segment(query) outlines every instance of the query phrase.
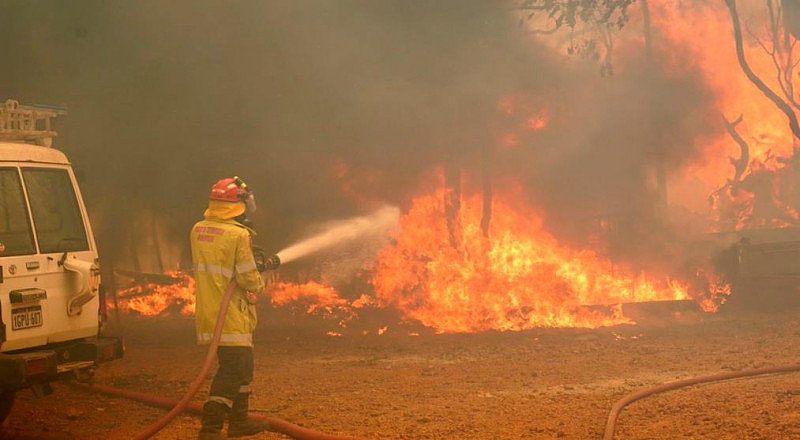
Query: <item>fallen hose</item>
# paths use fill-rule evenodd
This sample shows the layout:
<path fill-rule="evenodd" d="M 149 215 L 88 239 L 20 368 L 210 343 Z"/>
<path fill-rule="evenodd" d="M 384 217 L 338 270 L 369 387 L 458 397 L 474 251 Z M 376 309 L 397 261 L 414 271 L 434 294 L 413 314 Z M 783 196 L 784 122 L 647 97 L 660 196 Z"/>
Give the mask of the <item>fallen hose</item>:
<path fill-rule="evenodd" d="M 155 422 L 140 432 L 135 438 L 135 440 L 145 440 L 150 438 L 163 428 L 175 417 L 183 411 L 185 407 L 194 396 L 205 379 L 216 357 L 216 353 L 218 346 L 231 297 L 237 285 L 234 277 L 230 282 L 225 291 L 220 304 L 220 308 L 214 330 L 213 336 L 200 372 L 191 384 L 184 395 L 170 411 Z"/>
<path fill-rule="evenodd" d="M 208 349 L 205 360 L 198 375 L 190 385 L 188 390 L 180 400 L 170 399 L 138 392 L 101 385 L 78 385 L 86 389 L 131 399 L 158 406 L 172 409 L 158 420 L 137 434 L 135 440 L 147 440 L 162 429 L 176 416 L 187 409 L 192 412 L 202 414 L 202 408 L 199 404 L 190 402 L 205 379 L 216 357 L 223 326 L 231 296 L 236 287 L 236 282 L 234 278 L 227 287 L 222 299 L 211 343 Z M 356 440 L 351 437 L 340 437 L 322 433 L 301 427 L 277 418 L 254 416 L 250 415 L 251 418 L 269 423 L 272 429 L 298 440 Z"/>
<path fill-rule="evenodd" d="M 667 383 L 651 387 L 626 395 L 615 403 L 610 411 L 603 440 L 613 440 L 614 436 L 616 420 L 618 415 L 624 407 L 631 403 L 648 396 L 666 391 L 708 382 L 712 382 L 732 379 L 746 377 L 771 374 L 782 374 L 800 371 L 800 365 L 789 365 L 791 366 L 772 367 L 731 372 L 681 380 Z"/>
<path fill-rule="evenodd" d="M 339 436 L 323 433 L 299 426 L 283 420 L 276 418 L 257 415 L 249 415 L 251 419 L 267 422 L 276 431 L 297 440 L 359 440 L 355 437 Z M 121 397 L 142 402 L 154 406 L 162 408 L 172 408 L 180 402 L 176 399 L 172 399 L 130 390 L 126 390 L 99 384 L 88 385 L 84 384 L 75 384 L 81 388 L 114 396 Z M 202 414 L 202 406 L 198 403 L 192 402 L 185 405 L 183 410 L 196 414 Z"/>

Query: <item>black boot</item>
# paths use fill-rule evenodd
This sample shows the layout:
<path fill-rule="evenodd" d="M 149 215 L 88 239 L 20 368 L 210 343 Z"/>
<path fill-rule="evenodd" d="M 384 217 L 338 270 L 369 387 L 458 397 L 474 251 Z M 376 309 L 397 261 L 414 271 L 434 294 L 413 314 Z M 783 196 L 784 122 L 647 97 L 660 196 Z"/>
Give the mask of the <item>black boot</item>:
<path fill-rule="evenodd" d="M 201 417 L 202 426 L 197 440 L 221 440 L 225 438 L 221 432 L 227 415 L 229 410 L 227 406 L 222 403 L 213 401 L 209 401 L 204 404 L 203 408 L 202 419 Z"/>
<path fill-rule="evenodd" d="M 270 425 L 266 422 L 254 420 L 248 418 L 250 393 L 239 393 L 237 397 L 234 401 L 229 420 L 228 433 L 228 437 L 243 437 L 257 434 L 261 432 L 272 430 Z"/>

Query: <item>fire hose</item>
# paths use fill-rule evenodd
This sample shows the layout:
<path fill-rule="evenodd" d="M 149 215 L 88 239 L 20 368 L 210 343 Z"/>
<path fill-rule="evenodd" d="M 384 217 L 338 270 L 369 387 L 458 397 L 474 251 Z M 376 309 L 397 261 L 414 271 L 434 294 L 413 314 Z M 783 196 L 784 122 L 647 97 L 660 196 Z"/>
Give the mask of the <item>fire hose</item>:
<path fill-rule="evenodd" d="M 172 408 L 169 412 L 152 424 L 138 433 L 134 438 L 138 440 L 145 440 L 150 438 L 162 429 L 179 414 L 186 410 L 198 414 L 202 414 L 202 408 L 198 403 L 189 403 L 199 389 L 206 377 L 216 357 L 223 326 L 232 294 L 236 287 L 236 282 L 234 278 L 229 284 L 223 296 L 212 339 L 200 372 L 191 384 L 182 398 L 178 400 L 97 384 L 86 385 L 78 384 L 85 389 L 126 398 L 161 407 Z M 249 415 L 250 418 L 269 423 L 270 427 L 276 431 L 298 440 L 357 440 L 353 437 L 345 437 L 327 434 L 305 428 L 277 418 Z"/>
<path fill-rule="evenodd" d="M 800 371 L 800 365 L 788 365 L 790 366 L 770 367 L 717 374 L 675 381 L 647 388 L 628 394 L 614 404 L 609 415 L 603 440 L 613 440 L 614 436 L 616 420 L 618 415 L 624 407 L 631 403 L 651 395 L 667 391 L 690 386 L 702 383 L 712 382 L 763 375 L 774 374 L 782 374 Z"/>

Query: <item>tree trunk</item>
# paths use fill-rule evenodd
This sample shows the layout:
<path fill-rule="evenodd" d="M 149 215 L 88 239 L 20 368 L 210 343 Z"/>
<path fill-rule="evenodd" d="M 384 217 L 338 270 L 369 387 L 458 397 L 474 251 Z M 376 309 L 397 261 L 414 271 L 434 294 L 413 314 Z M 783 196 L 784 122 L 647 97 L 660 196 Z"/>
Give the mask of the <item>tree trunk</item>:
<path fill-rule="evenodd" d="M 155 268 L 157 273 L 164 273 L 164 267 L 163 260 L 161 252 L 161 245 L 158 232 L 158 228 L 156 216 L 155 209 L 151 209 L 151 222 L 152 240 L 154 249 L 155 263 Z"/>
<path fill-rule="evenodd" d="M 728 121 L 723 115 L 723 124 L 726 130 L 740 148 L 740 156 L 738 159 L 730 158 L 731 163 L 735 168 L 735 173 L 731 183 L 732 188 L 735 188 L 737 184 L 741 179 L 747 169 L 749 162 L 749 146 L 742 136 L 737 132 L 735 127 L 743 120 L 743 115 L 741 115 L 733 122 Z"/>
<path fill-rule="evenodd" d="M 794 0 L 781 0 L 781 4 L 783 17 L 783 22 L 784 26 L 796 39 L 800 39 L 800 4 Z"/>
<path fill-rule="evenodd" d="M 655 153 L 656 190 L 657 194 L 656 207 L 659 215 L 665 218 L 667 212 L 668 200 L 666 169 L 664 163 L 664 153 L 661 147 L 657 147 Z M 643 28 L 645 47 L 645 58 L 647 79 L 650 80 L 653 76 L 652 34 L 651 27 L 651 21 L 648 0 L 641 0 L 643 19 Z M 656 103 L 652 101 L 651 105 L 655 107 Z"/>
<path fill-rule="evenodd" d="M 133 265 L 133 269 L 138 272 L 141 272 L 142 268 L 140 263 L 136 236 L 137 232 L 135 223 L 129 209 L 127 217 L 128 229 L 128 237 L 129 249 L 131 258 Z"/>
<path fill-rule="evenodd" d="M 483 193 L 482 214 L 480 226 L 484 237 L 488 237 L 492 213 L 492 186 L 490 168 L 490 147 L 484 143 L 481 148 L 482 158 L 482 171 Z"/>
<path fill-rule="evenodd" d="M 461 182 L 460 167 L 451 160 L 449 163 L 445 164 L 445 192 L 444 199 L 445 213 L 450 243 L 454 248 L 458 247 L 461 241 L 461 227 L 460 220 L 461 198 Z"/>

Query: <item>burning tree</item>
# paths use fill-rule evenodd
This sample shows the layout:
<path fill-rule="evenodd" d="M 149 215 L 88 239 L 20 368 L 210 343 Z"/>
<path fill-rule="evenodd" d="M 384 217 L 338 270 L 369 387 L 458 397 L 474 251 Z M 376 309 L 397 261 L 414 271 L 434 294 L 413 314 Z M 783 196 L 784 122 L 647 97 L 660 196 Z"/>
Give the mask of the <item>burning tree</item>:
<path fill-rule="evenodd" d="M 570 29 L 570 40 L 568 53 L 600 59 L 602 52 L 601 73 L 606 76 L 612 73 L 611 58 L 613 43 L 613 30 L 622 28 L 628 20 L 628 8 L 634 0 L 607 0 L 600 2 L 593 0 L 572 0 L 562 1 L 540 0 L 524 0 L 518 5 L 518 9 L 525 13 L 524 17 L 543 27 L 534 29 L 535 33 L 552 34 L 565 26 Z M 445 163 L 445 186 L 447 190 L 444 195 L 445 213 L 450 244 L 456 249 L 459 245 L 462 233 L 459 219 L 462 193 L 461 180 L 461 169 L 455 150 L 451 148 Z M 493 196 L 491 172 L 492 155 L 490 146 L 484 140 L 479 146 L 481 160 L 482 208 L 480 227 L 484 237 L 488 237 L 492 215 L 492 204 Z M 576 38 L 578 34 L 583 35 L 579 42 Z M 603 51 L 598 46 L 598 41 L 602 44 Z"/>
<path fill-rule="evenodd" d="M 579 91 L 551 91 L 552 84 L 537 78 L 488 97 L 467 95 L 468 102 L 495 103 L 492 109 L 483 108 L 459 114 L 460 108 L 444 107 L 447 119 L 458 134 L 445 134 L 445 142 L 420 145 L 435 152 L 425 172 L 435 174 L 436 183 L 426 187 L 425 193 L 402 194 L 407 209 L 394 240 L 380 251 L 375 268 L 361 276 L 369 281 L 363 291 L 350 291 L 322 276 L 274 285 L 273 304 L 294 305 L 300 313 L 339 313 L 348 316 L 363 302 L 396 309 L 403 318 L 419 322 L 440 332 L 523 329 L 538 326 L 575 326 L 590 327 L 628 322 L 617 305 L 627 302 L 703 299 L 663 245 L 673 239 L 655 227 L 667 217 L 652 207 L 667 200 L 654 194 L 652 182 L 653 163 L 663 164 L 662 157 L 689 151 L 684 138 L 669 138 L 671 131 L 697 133 L 680 126 L 697 101 L 690 92 L 672 100 L 651 92 L 666 84 L 661 63 L 671 61 L 652 57 L 648 2 L 641 1 L 645 18 L 645 70 L 639 62 L 632 77 L 604 78 L 602 86 L 573 82 L 568 86 Z M 601 60 L 602 75 L 610 75 L 615 33 L 629 22 L 628 8 L 634 1 L 521 1 L 518 8 L 545 33 L 567 28 L 569 37 L 568 52 Z M 381 177 L 380 172 L 365 185 L 349 185 L 363 202 Z M 642 62 L 640 45 L 632 45 L 628 56 Z M 615 110 L 613 119 L 598 115 L 596 107 Z M 610 251 L 604 240 L 611 234 L 620 244 Z M 490 112 L 505 125 L 494 133 Z M 665 189 L 664 166 L 657 172 L 660 189 Z M 561 162 L 552 167 L 546 162 L 559 152 Z M 339 166 L 337 176 L 347 179 L 349 170 Z M 565 199 L 558 207 L 545 197 Z M 374 301 L 359 301 L 361 292 L 371 296 Z M 592 64 L 586 76 L 598 77 Z M 487 138 L 500 134 L 497 146 Z M 624 188 L 604 186 L 610 180 Z M 492 176 L 492 166 L 504 171 Z"/>
<path fill-rule="evenodd" d="M 730 158 L 735 170 L 734 176 L 723 186 L 712 194 L 711 201 L 720 210 L 725 206 L 731 207 L 729 211 L 720 215 L 721 225 L 729 221 L 733 228 L 795 225 L 799 222 L 800 195 L 797 171 L 798 149 L 800 130 L 796 113 L 800 108 L 795 91 L 796 66 L 800 61 L 795 50 L 797 40 L 793 33 L 796 26 L 798 8 L 796 2 L 784 0 L 768 0 L 764 1 L 765 25 L 763 29 L 745 28 L 750 40 L 766 54 L 775 73 L 770 75 L 772 87 L 761 77 L 768 74 L 766 66 L 762 65 L 759 73 L 747 59 L 744 35 L 736 0 L 725 0 L 732 22 L 737 61 L 740 68 L 750 82 L 786 117 L 791 135 L 791 154 L 787 157 L 780 157 L 770 152 L 759 158 L 750 156 L 751 145 L 736 129 L 745 117 L 741 115 L 733 121 L 724 119 L 725 129 L 740 149 L 739 158 Z"/>
<path fill-rule="evenodd" d="M 607 0 L 600 2 L 593 0 L 572 0 L 562 1 L 540 0 L 524 0 L 518 6 L 528 20 L 536 21 L 543 28 L 537 28 L 533 32 L 552 34 L 564 26 L 570 28 L 570 38 L 569 53 L 598 59 L 602 57 L 601 66 L 601 74 L 606 75 L 612 74 L 611 57 L 613 42 L 613 30 L 622 28 L 629 19 L 627 11 L 633 0 Z M 450 147 L 445 164 L 445 186 L 447 190 L 444 195 L 445 213 L 450 244 L 456 249 L 459 245 L 462 234 L 459 218 L 461 208 L 462 186 L 461 188 L 462 170 L 455 150 Z M 492 204 L 493 196 L 491 170 L 492 155 L 490 146 L 484 141 L 479 146 L 481 161 L 482 201 L 482 211 L 480 225 L 483 236 L 488 238 L 492 216 Z M 577 34 L 583 35 L 578 42 Z M 602 51 L 598 45 L 598 40 L 602 46 Z M 540 16 L 546 17 L 540 21 Z"/>

